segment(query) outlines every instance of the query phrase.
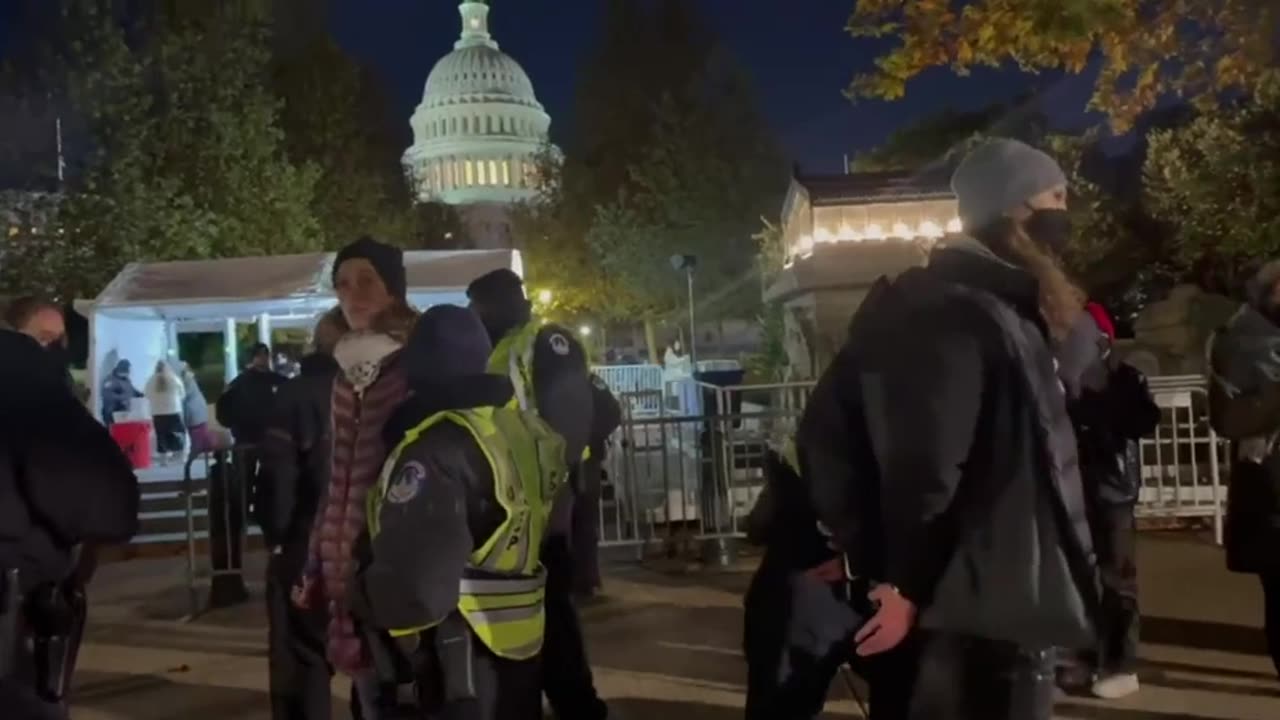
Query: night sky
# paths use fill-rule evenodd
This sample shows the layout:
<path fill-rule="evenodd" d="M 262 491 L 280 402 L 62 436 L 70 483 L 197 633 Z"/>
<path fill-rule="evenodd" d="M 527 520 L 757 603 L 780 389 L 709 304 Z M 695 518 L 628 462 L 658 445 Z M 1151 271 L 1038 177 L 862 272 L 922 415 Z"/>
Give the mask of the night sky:
<path fill-rule="evenodd" d="M 887 46 L 849 37 L 843 27 L 856 0 L 689 0 L 699 4 L 715 33 L 751 74 L 764 113 L 789 158 L 808 172 L 839 172 L 844 154 L 873 148 L 896 128 L 944 109 L 977 109 L 1035 87 L 1044 109 L 1058 127 L 1080 126 L 1089 89 L 1089 78 L 1024 77 L 1015 72 L 986 70 L 961 79 L 945 70 L 930 72 L 910 85 L 905 99 L 895 102 L 851 102 L 841 93 L 856 71 L 869 68 L 878 51 Z M 406 122 L 420 99 L 426 76 L 437 60 L 451 50 L 460 26 L 456 0 L 330 0 L 330 26 L 341 45 L 382 77 L 398 115 Z M 601 12 L 602 0 L 492 0 L 491 29 L 500 46 L 524 66 L 552 120 L 553 139 L 564 145 L 571 119 L 578 61 L 591 48 Z M 24 30 L 13 22 L 15 6 L 22 0 L 0 0 L 0 54 L 8 38 Z"/>
<path fill-rule="evenodd" d="M 1090 85 L 1085 79 L 1026 78 L 1012 72 L 983 71 L 961 79 L 946 71 L 932 72 L 910 85 L 905 99 L 893 103 L 869 102 L 851 103 L 841 92 L 856 71 L 870 67 L 878 49 L 877 43 L 850 38 L 843 29 L 855 0 L 804 0 L 782 1 L 697 0 L 721 41 L 739 58 L 752 76 L 766 116 L 791 159 L 810 172 L 839 172 L 844 154 L 871 148 L 883 140 L 894 128 L 946 108 L 975 109 L 1007 99 L 1031 87 L 1039 88 L 1045 108 L 1058 125 L 1078 125 Z M 424 81 L 435 61 L 451 50 L 460 28 L 456 3 L 451 0 L 333 0 L 332 27 L 342 45 L 382 75 L 405 122 L 420 98 Z M 489 24 L 495 40 L 528 71 L 539 98 L 553 118 L 552 137 L 561 142 L 572 112 L 577 60 L 591 48 L 601 12 L 601 0 L 494 0 Z"/>

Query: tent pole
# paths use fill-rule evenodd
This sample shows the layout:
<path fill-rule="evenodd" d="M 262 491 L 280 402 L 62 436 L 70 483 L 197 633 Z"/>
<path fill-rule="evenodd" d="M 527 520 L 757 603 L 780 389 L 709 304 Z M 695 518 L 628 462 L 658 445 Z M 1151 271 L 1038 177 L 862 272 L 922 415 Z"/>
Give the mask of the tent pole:
<path fill-rule="evenodd" d="M 228 386 L 238 374 L 237 345 L 237 324 L 235 318 L 226 318 L 224 328 L 224 372 L 225 382 Z"/>

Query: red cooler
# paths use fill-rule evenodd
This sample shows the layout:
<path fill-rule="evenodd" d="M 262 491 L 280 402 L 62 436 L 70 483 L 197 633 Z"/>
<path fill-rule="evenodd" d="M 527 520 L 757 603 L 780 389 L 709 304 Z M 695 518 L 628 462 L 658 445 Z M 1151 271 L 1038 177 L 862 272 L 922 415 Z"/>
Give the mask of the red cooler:
<path fill-rule="evenodd" d="M 130 461 L 134 469 L 145 469 L 150 467 L 152 462 L 151 441 L 151 422 L 145 421 L 122 421 L 113 423 L 110 427 L 110 433 Z"/>

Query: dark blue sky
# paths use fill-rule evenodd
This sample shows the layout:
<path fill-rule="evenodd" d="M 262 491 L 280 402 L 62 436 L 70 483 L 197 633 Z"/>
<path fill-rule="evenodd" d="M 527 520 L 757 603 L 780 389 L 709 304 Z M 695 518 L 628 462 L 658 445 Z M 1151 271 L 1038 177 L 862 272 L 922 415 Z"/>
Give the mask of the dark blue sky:
<path fill-rule="evenodd" d="M 841 92 L 856 71 L 869 68 L 878 48 L 875 43 L 851 38 L 842 29 L 855 0 L 795 0 L 791 2 L 726 0 L 696 0 L 724 44 L 738 57 L 752 76 L 766 116 L 789 156 L 810 172 L 839 172 L 843 153 L 874 147 L 897 127 L 946 108 L 974 109 L 1008 99 L 1033 82 L 1010 72 L 983 71 L 961 79 L 944 70 L 930 73 L 910 85 L 905 99 L 893 103 L 863 102 L 854 105 Z M 405 122 L 419 99 L 427 75 L 435 61 L 450 50 L 460 28 L 456 3 L 452 0 L 332 0 L 334 30 L 344 48 L 375 68 L 384 79 Z M 494 0 L 490 28 L 500 46 L 523 65 L 553 120 L 553 128 L 564 129 L 571 114 L 578 60 L 592 45 L 600 14 L 601 0 Z M 1037 85 L 1052 88 L 1041 97 L 1050 116 L 1074 125 L 1088 96 L 1089 84 L 1078 78 L 1048 84 L 1042 77 Z"/>

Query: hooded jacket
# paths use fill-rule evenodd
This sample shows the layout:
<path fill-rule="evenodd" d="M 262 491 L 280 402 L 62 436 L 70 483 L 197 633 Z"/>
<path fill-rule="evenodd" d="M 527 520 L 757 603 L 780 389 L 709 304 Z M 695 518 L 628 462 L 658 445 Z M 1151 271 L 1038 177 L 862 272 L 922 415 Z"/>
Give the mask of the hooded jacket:
<path fill-rule="evenodd" d="M 137 532 L 139 500 L 138 482 L 129 463 L 113 439 L 66 387 L 62 372 L 30 337 L 10 331 L 0 331 L 0 364 L 11 382 L 5 384 L 0 402 L 0 567 L 18 567 L 24 589 L 65 578 L 72 570 L 70 550 L 80 543 L 104 544 L 126 542 Z"/>

